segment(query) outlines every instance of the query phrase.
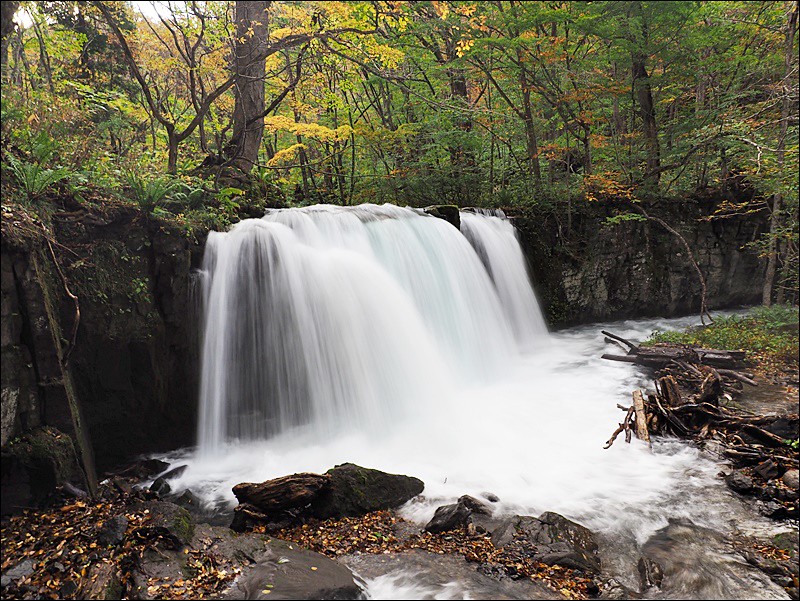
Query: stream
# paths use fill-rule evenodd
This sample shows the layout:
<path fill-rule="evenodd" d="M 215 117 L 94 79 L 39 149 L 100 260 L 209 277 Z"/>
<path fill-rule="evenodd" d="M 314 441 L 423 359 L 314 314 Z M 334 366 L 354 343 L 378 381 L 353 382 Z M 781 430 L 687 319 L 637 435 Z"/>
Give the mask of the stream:
<path fill-rule="evenodd" d="M 734 532 L 768 535 L 777 529 L 732 495 L 717 475 L 724 466 L 678 440 L 655 440 L 652 450 L 636 439 L 602 448 L 622 416 L 617 403 L 628 404 L 632 390 L 649 384 L 643 372 L 631 365 L 600 360 L 602 353 L 617 350 L 599 332 L 606 328 L 630 340 L 643 340 L 655 329 L 675 329 L 698 323 L 698 318 L 630 320 L 547 332 L 530 286 L 513 227 L 500 215 L 461 213 L 463 235 L 446 222 L 408 209 L 368 205 L 349 210 L 320 207 L 269 212 L 264 219 L 247 220 L 209 238 L 202 276 L 205 312 L 199 448 L 173 452 L 164 459 L 189 468 L 170 483 L 174 492 L 189 489 L 202 500 L 206 512 L 225 515 L 236 503 L 231 488 L 242 481 L 257 482 L 297 472 L 321 472 L 345 462 L 423 479 L 425 492 L 400 510 L 404 518 L 424 526 L 437 508 L 465 494 L 498 496 L 497 513 L 531 515 L 553 510 L 588 527 L 598 535 L 604 573 L 632 590 L 640 589 L 637 563 L 643 551 L 666 567 L 665 589 L 649 589 L 656 598 L 788 599 L 784 591 L 732 552 L 728 540 Z M 369 598 L 495 598 L 452 566 L 400 558 L 380 565 L 364 560 L 351 566 L 363 577 Z M 506 598 L 525 598 L 525 593 L 509 591 Z"/>

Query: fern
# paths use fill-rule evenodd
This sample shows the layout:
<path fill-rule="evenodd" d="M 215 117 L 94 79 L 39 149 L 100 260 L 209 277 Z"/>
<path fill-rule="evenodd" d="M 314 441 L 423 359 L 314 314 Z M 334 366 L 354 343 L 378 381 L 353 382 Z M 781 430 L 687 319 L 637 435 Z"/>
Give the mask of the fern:
<path fill-rule="evenodd" d="M 40 163 L 32 163 L 22 162 L 13 156 L 9 156 L 8 161 L 13 174 L 25 192 L 29 200 L 35 199 L 46 191 L 51 186 L 69 176 L 69 170 L 65 168 L 47 169 L 43 168 Z"/>

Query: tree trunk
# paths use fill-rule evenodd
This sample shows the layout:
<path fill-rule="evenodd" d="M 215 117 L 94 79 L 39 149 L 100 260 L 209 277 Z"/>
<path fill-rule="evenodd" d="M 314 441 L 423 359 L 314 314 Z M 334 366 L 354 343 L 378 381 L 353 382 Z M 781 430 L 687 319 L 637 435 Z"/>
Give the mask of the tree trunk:
<path fill-rule="evenodd" d="M 0 72 L 3 81 L 5 81 L 8 59 L 8 52 L 10 40 L 10 35 L 14 30 L 15 26 L 13 19 L 15 13 L 20 3 L 16 1 L 0 2 Z"/>
<path fill-rule="evenodd" d="M 784 169 L 785 157 L 785 144 L 791 112 L 791 104 L 790 95 L 792 91 L 791 78 L 793 60 L 795 55 L 794 50 L 794 39 L 798 24 L 798 8 L 796 4 L 788 15 L 785 29 L 784 48 L 784 70 L 781 111 L 780 134 L 777 147 L 777 160 L 780 172 Z M 768 261 L 762 293 L 762 304 L 768 306 L 772 305 L 772 300 L 778 261 L 778 248 L 777 233 L 781 226 L 782 195 L 778 193 L 773 196 L 773 200 L 768 243 Z"/>
<path fill-rule="evenodd" d="M 235 96 L 235 104 L 233 118 L 233 135 L 229 147 L 229 151 L 233 165 L 245 173 L 249 173 L 257 161 L 264 130 L 265 93 L 264 89 L 265 67 L 264 49 L 268 44 L 268 12 L 271 2 L 265 1 L 240 1 L 235 2 L 236 39 L 234 65 L 236 79 L 234 84 Z"/>
<path fill-rule="evenodd" d="M 168 140 L 168 173 L 175 175 L 177 172 L 178 143 L 180 143 L 173 127 L 168 127 L 167 128 Z"/>
<path fill-rule="evenodd" d="M 527 145 L 527 152 L 532 174 L 537 188 L 541 187 L 541 174 L 538 153 L 538 146 L 533 119 L 530 88 L 527 78 L 527 71 L 523 68 L 520 73 L 520 84 L 522 92 L 522 97 L 525 129 Z"/>
<path fill-rule="evenodd" d="M 632 75 L 637 99 L 643 124 L 647 150 L 647 159 L 646 164 L 648 179 L 652 179 L 657 183 L 659 179 L 660 157 L 660 152 L 654 104 L 648 74 L 646 70 L 645 57 L 636 53 L 632 58 Z"/>

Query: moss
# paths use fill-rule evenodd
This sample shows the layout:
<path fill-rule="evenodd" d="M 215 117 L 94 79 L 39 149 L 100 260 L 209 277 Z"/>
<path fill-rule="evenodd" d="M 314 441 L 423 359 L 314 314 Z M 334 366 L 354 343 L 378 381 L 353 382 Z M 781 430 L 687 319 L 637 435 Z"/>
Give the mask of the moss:
<path fill-rule="evenodd" d="M 73 475 L 76 462 L 74 446 L 71 438 L 54 428 L 49 427 L 35 428 L 10 443 L 11 452 L 28 468 L 39 468 L 44 464 L 51 464 L 56 478 L 60 482 L 66 481 Z"/>
<path fill-rule="evenodd" d="M 11 467 L 15 464 L 23 469 L 29 477 L 31 501 L 37 503 L 44 501 L 57 486 L 72 479 L 78 472 L 76 455 L 72 439 L 54 428 L 43 427 L 34 429 L 11 441 L 4 451 L 8 458 L 4 460 L 4 465 Z"/>
<path fill-rule="evenodd" d="M 190 541 L 193 536 L 195 526 L 192 518 L 188 511 L 182 508 L 171 518 L 170 531 L 178 538 L 183 541 Z"/>
<path fill-rule="evenodd" d="M 104 599 L 109 600 L 113 600 L 122 599 L 123 589 L 121 582 L 115 577 L 112 577 L 111 581 L 107 584 L 104 590 Z"/>

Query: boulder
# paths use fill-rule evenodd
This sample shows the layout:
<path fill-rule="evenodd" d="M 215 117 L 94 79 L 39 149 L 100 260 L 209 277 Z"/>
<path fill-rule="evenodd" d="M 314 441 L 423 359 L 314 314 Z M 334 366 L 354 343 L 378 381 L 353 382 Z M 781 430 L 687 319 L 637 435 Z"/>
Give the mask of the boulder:
<path fill-rule="evenodd" d="M 347 567 L 322 555 L 274 540 L 267 552 L 260 557 L 256 564 L 245 569 L 235 583 L 221 598 L 226 599 L 267 599 L 342 600 L 363 598 L 361 589 L 356 583 L 353 575 Z"/>
<path fill-rule="evenodd" d="M 149 516 L 145 523 L 136 530 L 137 534 L 144 538 L 157 539 L 164 542 L 168 548 L 176 549 L 185 546 L 192 538 L 195 526 L 191 514 L 185 509 L 173 503 L 162 501 L 143 501 L 132 506 L 133 511 L 146 512 Z"/>
<path fill-rule="evenodd" d="M 591 573 L 600 573 L 600 561 L 598 555 L 598 548 L 592 532 L 583 526 L 553 512 L 546 512 L 537 518 L 528 516 L 516 516 L 506 520 L 492 532 L 492 541 L 495 546 L 549 565 L 558 565 Z"/>
<path fill-rule="evenodd" d="M 468 495 L 464 495 L 458 499 L 457 503 L 439 507 L 430 521 L 425 527 L 425 530 L 432 533 L 438 533 L 448 531 L 467 526 L 472 523 L 471 518 L 473 514 L 485 516 L 490 516 L 492 513 L 492 509 L 477 499 Z"/>
<path fill-rule="evenodd" d="M 171 487 L 167 481 L 164 477 L 159 477 L 153 482 L 149 488 L 150 491 L 154 492 L 160 496 L 164 496 L 170 493 Z"/>
<path fill-rule="evenodd" d="M 14 513 L 21 508 L 40 505 L 52 497 L 58 487 L 71 480 L 78 477 L 80 473 L 72 440 L 69 436 L 54 428 L 43 427 L 36 428 L 13 440 L 2 450 L 2 514 Z"/>
<path fill-rule="evenodd" d="M 324 474 L 302 473 L 282 477 L 260 483 L 242 483 L 235 486 L 233 491 L 240 504 L 235 510 L 233 529 L 243 531 L 255 523 L 288 523 L 310 517 L 321 519 L 361 516 L 373 511 L 398 507 L 423 491 L 424 485 L 420 480 L 407 476 L 391 474 L 350 464 L 343 464 L 333 468 Z"/>
<path fill-rule="evenodd" d="M 726 484 L 733 491 L 744 495 L 753 493 L 755 486 L 753 480 L 745 474 L 739 470 L 735 470 L 725 477 Z"/>
<path fill-rule="evenodd" d="M 115 546 L 121 543 L 125 537 L 129 522 L 125 516 L 119 515 L 104 522 L 100 528 L 97 537 L 100 544 L 106 546 Z"/>
<path fill-rule="evenodd" d="M 460 229 L 460 215 L 459 208 L 454 205 L 433 205 L 425 208 L 424 212 L 430 215 L 444 220 L 451 224 L 458 229 Z"/>
<path fill-rule="evenodd" d="M 161 475 L 160 477 L 166 480 L 174 479 L 180 477 L 188 469 L 188 465 L 184 464 L 174 468 Z"/>
<path fill-rule="evenodd" d="M 34 564 L 33 560 L 27 559 L 21 562 L 12 568 L 9 569 L 2 573 L 2 577 L 0 577 L 0 586 L 4 588 L 20 579 L 31 575 L 34 571 Z"/>
<path fill-rule="evenodd" d="M 117 476 L 123 476 L 135 479 L 146 479 L 154 476 L 168 469 L 170 464 L 161 460 L 153 459 L 143 459 L 133 463 L 116 473 Z"/>
<path fill-rule="evenodd" d="M 797 491 L 800 486 L 800 471 L 797 469 L 792 469 L 785 472 L 782 478 L 783 483 L 792 490 Z"/>
<path fill-rule="evenodd" d="M 322 519 L 360 516 L 373 511 L 396 508 L 423 492 L 424 484 L 420 479 L 403 475 L 392 474 L 347 463 L 335 467 L 325 473 L 329 478 L 329 485 L 321 490 L 321 494 L 312 501 L 311 513 L 316 517 Z"/>

